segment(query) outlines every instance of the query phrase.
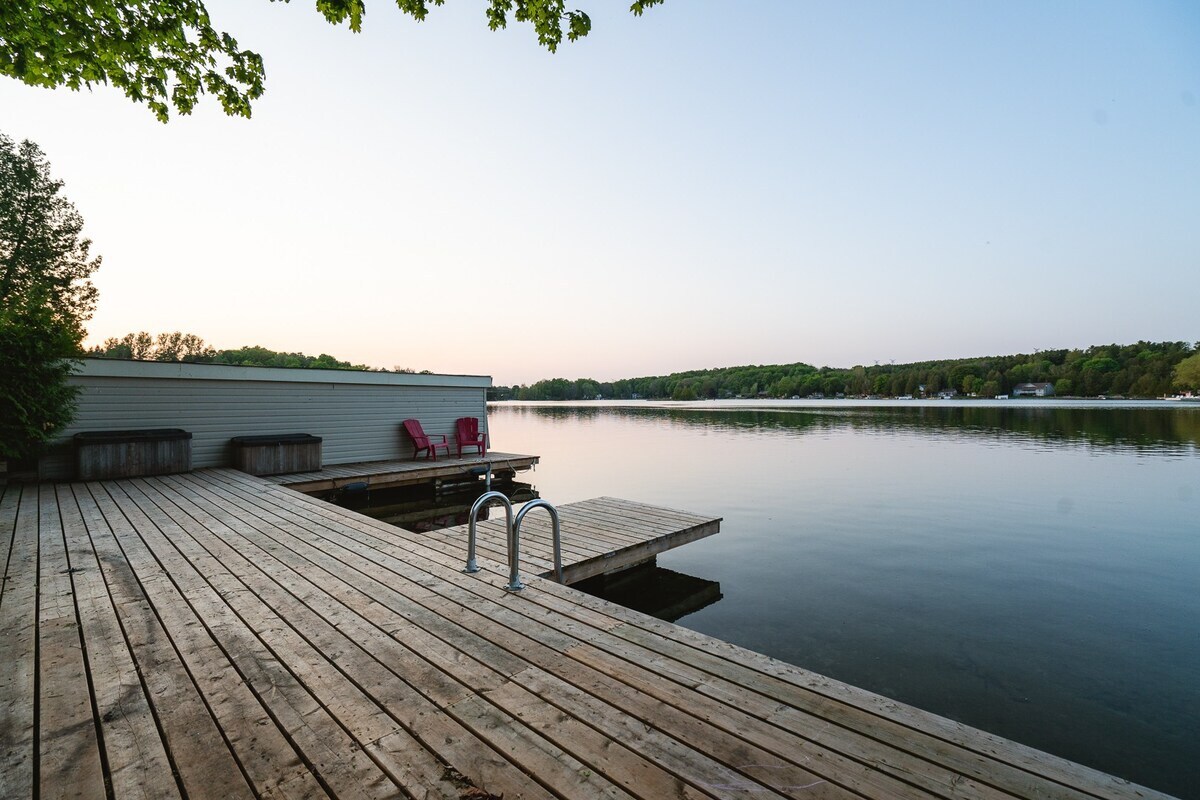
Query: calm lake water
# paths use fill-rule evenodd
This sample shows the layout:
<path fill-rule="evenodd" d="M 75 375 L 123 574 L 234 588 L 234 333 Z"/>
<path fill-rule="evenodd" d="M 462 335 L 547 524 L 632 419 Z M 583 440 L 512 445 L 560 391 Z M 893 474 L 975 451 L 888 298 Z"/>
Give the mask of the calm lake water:
<path fill-rule="evenodd" d="M 680 619 L 679 624 L 1187 799 L 1200 795 L 1200 407 L 1163 403 L 1086 404 L 1067 401 L 817 403 L 795 402 L 770 404 L 494 404 L 490 409 L 491 439 L 498 450 L 542 455 L 537 472 L 523 475 L 553 504 L 611 495 L 725 517 L 720 534 L 659 556 L 659 566 L 719 583 L 722 599 Z"/>

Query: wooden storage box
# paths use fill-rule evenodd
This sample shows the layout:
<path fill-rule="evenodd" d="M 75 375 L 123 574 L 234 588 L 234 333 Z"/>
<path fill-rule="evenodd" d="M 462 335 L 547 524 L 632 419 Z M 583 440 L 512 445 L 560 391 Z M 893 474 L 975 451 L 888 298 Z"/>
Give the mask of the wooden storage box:
<path fill-rule="evenodd" d="M 90 480 L 136 477 L 186 472 L 191 471 L 191 433 L 180 429 L 146 429 L 139 430 L 83 432 L 74 435 L 77 479 Z"/>
<path fill-rule="evenodd" d="M 322 438 L 308 434 L 292 434 L 233 437 L 232 441 L 234 456 L 234 466 L 241 471 L 254 475 L 267 475 L 320 470 L 322 463 Z"/>

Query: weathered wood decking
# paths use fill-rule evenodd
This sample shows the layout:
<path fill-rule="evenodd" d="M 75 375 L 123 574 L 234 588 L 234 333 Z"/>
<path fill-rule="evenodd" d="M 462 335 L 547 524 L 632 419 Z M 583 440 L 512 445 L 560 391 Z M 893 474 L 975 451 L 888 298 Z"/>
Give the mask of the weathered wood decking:
<path fill-rule="evenodd" d="M 572 584 L 597 575 L 614 572 L 646 561 L 665 551 L 720 532 L 721 519 L 612 497 L 601 497 L 555 507 L 559 513 L 564 583 Z M 521 571 L 554 577 L 552 522 L 544 511 L 535 511 L 523 520 L 520 535 Z M 507 534 L 503 508 L 491 507 L 492 518 L 477 524 L 477 556 L 507 564 Z M 465 563 L 469 526 L 462 525 L 425 533 L 427 544 L 442 544 L 444 552 L 455 554 Z"/>
<path fill-rule="evenodd" d="M 504 567 L 483 560 L 484 572 L 465 576 L 458 559 L 426 544 L 424 538 L 231 470 L 205 470 L 185 475 L 83 484 L 8 486 L 0 500 L 0 555 L 6 568 L 0 602 L 0 793 L 5 797 L 433 797 L 576 798 L 809 797 L 838 798 L 1105 798 L 1164 797 L 1085 768 L 533 577 L 521 593 L 506 593 Z"/>
<path fill-rule="evenodd" d="M 427 459 L 361 462 L 326 466 L 319 471 L 262 476 L 264 480 L 306 493 L 330 491 L 352 483 L 364 483 L 371 489 L 389 488 L 446 479 L 469 478 L 470 471 L 491 464 L 494 471 L 527 469 L 539 463 L 540 456 L 494 452 L 490 452 L 485 456 L 466 454 L 463 458 L 442 456 L 435 460 Z"/>

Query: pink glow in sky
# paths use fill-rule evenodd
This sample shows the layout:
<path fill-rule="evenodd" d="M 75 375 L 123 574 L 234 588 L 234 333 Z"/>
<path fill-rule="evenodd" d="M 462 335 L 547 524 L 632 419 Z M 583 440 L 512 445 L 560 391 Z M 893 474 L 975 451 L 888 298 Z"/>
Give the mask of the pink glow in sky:
<path fill-rule="evenodd" d="M 1200 6 L 1189 3 L 729 3 L 671 0 L 637 20 L 611 2 L 580 2 L 594 19 L 592 35 L 550 56 L 520 23 L 492 34 L 478 5 L 454 0 L 418 25 L 385 2 L 372 4 L 361 36 L 330 27 L 307 3 L 210 2 L 214 23 L 265 56 L 269 87 L 252 120 L 226 118 L 213 101 L 165 126 L 111 89 L 46 91 L 0 78 L 0 131 L 41 144 L 104 259 L 90 342 L 136 330 L 196 332 L 218 348 L 257 344 L 383 366 L 490 375 L 504 385 L 555 376 L 609 379 L 713 366 L 801 361 L 838 366 L 1016 352 L 1144 339 L 1196 340 L 1200 227 Z"/>

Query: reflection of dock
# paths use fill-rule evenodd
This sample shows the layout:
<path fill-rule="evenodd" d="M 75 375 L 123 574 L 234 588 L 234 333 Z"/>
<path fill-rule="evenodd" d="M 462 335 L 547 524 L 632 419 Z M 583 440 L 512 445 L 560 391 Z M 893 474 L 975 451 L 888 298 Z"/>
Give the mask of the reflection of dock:
<path fill-rule="evenodd" d="M 559 506 L 564 580 L 568 585 L 598 575 L 615 572 L 645 562 L 668 550 L 719 532 L 721 519 L 609 497 L 603 497 Z M 538 574 L 553 575 L 552 527 L 548 514 L 536 513 L 527 517 L 522 524 L 520 550 L 522 569 Z M 492 519 L 478 525 L 477 556 L 507 564 L 507 541 L 504 515 L 493 510 Z M 429 541 L 443 544 L 446 552 L 459 551 L 465 563 L 468 529 L 465 525 L 428 533 Z"/>
<path fill-rule="evenodd" d="M 574 584 L 575 587 L 590 594 L 666 621 L 673 622 L 687 615 L 703 609 L 723 599 L 719 582 L 688 575 L 654 565 L 648 565 L 612 575 L 602 575 Z"/>
<path fill-rule="evenodd" d="M 1149 790 L 533 576 L 520 593 L 506 592 L 507 569 L 489 560 L 479 574 L 463 574 L 461 558 L 409 532 L 227 468 L 169 476 L 73 484 L 9 485 L 0 496 L 0 551 L 6 559 L 0 606 L 0 797 L 377 798 L 698 798 L 702 797 L 947 798 L 1164 798 Z"/>
<path fill-rule="evenodd" d="M 540 461 L 538 456 L 493 452 L 489 452 L 486 456 L 442 457 L 435 461 L 427 459 L 362 462 L 327 466 L 312 472 L 262 476 L 262 480 L 285 486 L 296 491 L 311 494 L 339 489 L 349 484 L 366 484 L 366 489 L 383 489 L 422 483 L 473 479 L 473 472 L 490 466 L 497 475 L 529 469 Z"/>

